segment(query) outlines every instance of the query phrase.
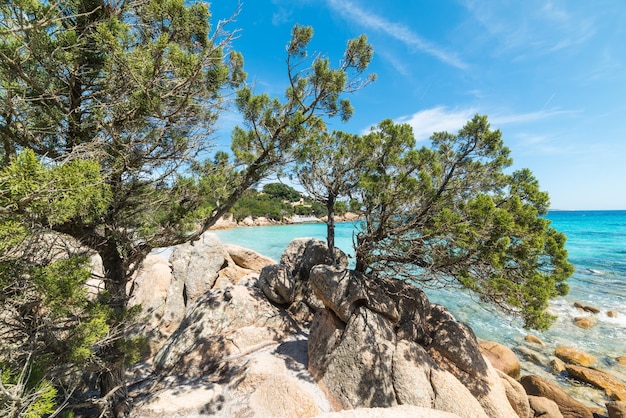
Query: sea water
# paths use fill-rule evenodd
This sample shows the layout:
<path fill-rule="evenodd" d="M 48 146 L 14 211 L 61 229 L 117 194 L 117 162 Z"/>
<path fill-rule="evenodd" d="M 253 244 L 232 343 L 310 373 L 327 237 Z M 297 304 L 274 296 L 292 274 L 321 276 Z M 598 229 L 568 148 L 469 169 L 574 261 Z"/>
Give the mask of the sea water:
<path fill-rule="evenodd" d="M 425 290 L 431 301 L 446 306 L 458 319 L 470 325 L 480 339 L 499 342 L 513 348 L 522 344 L 525 336 L 530 332 L 544 341 L 548 352 L 558 345 L 574 346 L 595 355 L 609 366 L 617 356 L 626 356 L 626 211 L 551 211 L 547 216 L 551 221 L 553 227 L 567 236 L 566 247 L 569 253 L 569 260 L 576 267 L 573 275 L 568 281 L 571 290 L 567 296 L 557 298 L 551 302 L 550 310 L 559 317 L 548 331 L 538 332 L 524 329 L 521 322 L 480 304 L 471 294 L 460 292 Z M 325 240 L 327 225 L 320 223 L 263 227 L 242 227 L 229 230 L 215 231 L 224 242 L 245 246 L 278 261 L 292 238 L 311 237 Z M 350 256 L 354 255 L 353 244 L 354 225 L 350 223 L 337 223 L 336 228 L 336 245 Z M 574 323 L 574 317 L 592 316 L 597 325 L 587 329 L 578 328 Z M 574 306 L 574 301 L 599 308 L 601 312 L 597 314 L 583 312 Z M 618 311 L 617 317 L 612 318 L 606 315 L 609 310 Z"/>

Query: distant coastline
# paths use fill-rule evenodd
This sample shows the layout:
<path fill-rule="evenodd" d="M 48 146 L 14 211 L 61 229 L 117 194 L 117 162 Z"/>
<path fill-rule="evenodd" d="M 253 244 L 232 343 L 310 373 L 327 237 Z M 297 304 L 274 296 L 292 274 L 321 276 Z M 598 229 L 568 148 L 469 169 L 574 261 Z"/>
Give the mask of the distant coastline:
<path fill-rule="evenodd" d="M 285 217 L 280 221 L 267 218 L 268 217 L 255 217 L 249 216 L 239 221 L 235 220 L 232 214 L 228 214 L 223 217 L 210 228 L 212 230 L 217 230 L 230 229 L 238 227 L 263 226 L 282 225 L 313 223 L 326 223 L 327 217 L 317 217 L 309 215 L 296 215 Z M 334 216 L 335 222 L 350 222 L 359 219 L 359 215 L 352 212 L 346 212 L 346 214 Z"/>

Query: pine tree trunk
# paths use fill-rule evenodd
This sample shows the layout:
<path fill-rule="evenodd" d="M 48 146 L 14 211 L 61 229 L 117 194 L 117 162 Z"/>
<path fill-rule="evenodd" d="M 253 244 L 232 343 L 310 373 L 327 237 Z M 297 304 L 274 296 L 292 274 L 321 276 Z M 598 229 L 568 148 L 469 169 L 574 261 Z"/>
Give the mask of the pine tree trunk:
<path fill-rule="evenodd" d="M 326 201 L 327 217 L 327 241 L 329 264 L 331 265 L 335 265 L 335 229 L 334 212 L 335 196 L 330 195 Z"/>
<path fill-rule="evenodd" d="M 125 375 L 126 369 L 123 362 L 113 363 L 108 365 L 108 369 L 102 372 L 99 377 L 99 385 L 101 396 L 105 402 L 104 407 L 108 410 L 105 415 L 116 418 L 129 417 L 131 409 Z"/>
<path fill-rule="evenodd" d="M 111 344 L 103 348 L 100 355 L 105 365 L 105 369 L 101 371 L 98 380 L 100 395 L 105 402 L 105 406 L 108 410 L 107 415 L 115 418 L 130 416 L 130 406 L 126 378 L 126 364 L 124 352 L 120 348 L 120 339 L 123 335 L 117 335 Z M 128 298 L 126 291 L 127 278 L 123 260 L 115 243 L 108 242 L 100 253 L 103 263 L 105 279 L 105 288 L 110 296 L 109 306 L 114 310 L 114 316 L 109 320 L 112 331 L 119 334 L 125 325 L 118 322 L 126 310 Z"/>

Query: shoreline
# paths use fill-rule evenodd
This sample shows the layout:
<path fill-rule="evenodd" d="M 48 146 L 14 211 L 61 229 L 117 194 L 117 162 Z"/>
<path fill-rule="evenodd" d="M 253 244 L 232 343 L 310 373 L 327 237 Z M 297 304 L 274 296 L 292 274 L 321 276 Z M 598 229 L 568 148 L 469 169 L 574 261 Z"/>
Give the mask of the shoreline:
<path fill-rule="evenodd" d="M 275 220 L 264 217 L 247 217 L 239 221 L 234 220 L 232 213 L 224 216 L 208 229 L 211 231 L 233 229 L 239 227 L 275 226 L 290 225 L 312 224 L 317 223 L 326 223 L 326 216 L 322 217 L 296 215 L 289 217 L 284 217 L 282 221 Z M 335 222 L 352 222 L 357 220 L 361 217 L 357 214 L 352 212 L 347 212 L 343 215 L 339 216 L 335 216 Z"/>

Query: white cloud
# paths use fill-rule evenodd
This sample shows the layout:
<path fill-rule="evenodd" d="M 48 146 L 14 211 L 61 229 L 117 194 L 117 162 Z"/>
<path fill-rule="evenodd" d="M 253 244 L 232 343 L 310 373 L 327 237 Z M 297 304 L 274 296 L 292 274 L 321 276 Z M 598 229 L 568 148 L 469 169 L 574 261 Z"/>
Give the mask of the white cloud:
<path fill-rule="evenodd" d="M 474 107 L 450 109 L 444 106 L 438 106 L 430 109 L 421 110 L 411 115 L 399 117 L 395 119 L 395 123 L 406 123 L 412 126 L 416 141 L 423 141 L 429 139 L 434 132 L 439 132 L 446 131 L 455 134 L 477 113 L 481 113 Z M 580 111 L 553 110 L 549 111 L 543 110 L 535 112 L 512 114 L 503 114 L 489 117 L 489 121 L 493 129 L 498 129 L 503 125 L 533 122 L 558 116 L 573 115 L 580 113 Z"/>
<path fill-rule="evenodd" d="M 389 21 L 382 17 L 366 11 L 353 2 L 345 0 L 327 0 L 328 5 L 346 19 L 353 21 L 373 30 L 379 31 L 400 41 L 409 47 L 426 53 L 451 66 L 462 69 L 466 69 L 469 66 L 454 54 L 447 51 L 441 47 L 423 38 L 409 28 L 401 24 Z"/>
<path fill-rule="evenodd" d="M 412 126 L 414 135 L 416 141 L 423 141 L 428 139 L 435 132 L 447 131 L 456 134 L 459 129 L 463 127 L 468 120 L 477 112 L 474 108 L 458 109 L 448 109 L 442 105 L 434 108 L 419 111 L 409 116 L 400 117 L 394 121 L 397 123 L 406 123 Z"/>

